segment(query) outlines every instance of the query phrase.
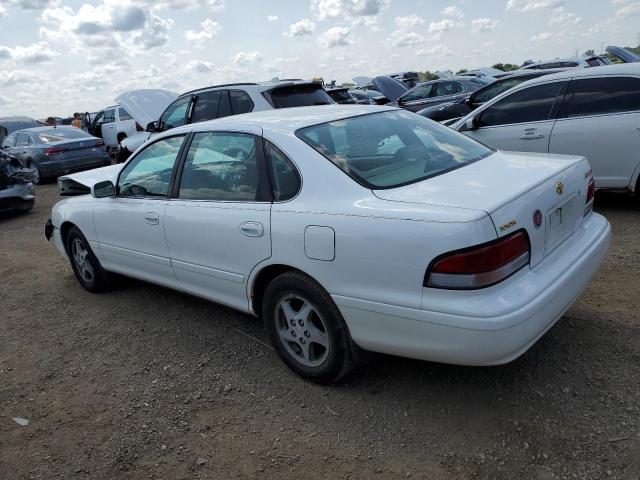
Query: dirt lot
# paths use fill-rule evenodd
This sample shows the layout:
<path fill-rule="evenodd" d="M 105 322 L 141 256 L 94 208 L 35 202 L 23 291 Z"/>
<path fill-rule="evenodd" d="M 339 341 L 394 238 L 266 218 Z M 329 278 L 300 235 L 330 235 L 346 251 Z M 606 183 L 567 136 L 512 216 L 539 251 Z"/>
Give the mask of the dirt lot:
<path fill-rule="evenodd" d="M 640 479 L 640 212 L 627 197 L 599 195 L 596 208 L 608 217 L 614 229 L 613 245 L 602 269 L 568 314 L 523 357 L 507 366 L 489 368 L 456 367 L 377 355 L 344 383 L 329 388 L 306 383 L 287 370 L 268 346 L 260 321 L 192 297 L 132 280 L 105 294 L 93 295 L 81 289 L 67 263 L 43 237 L 43 226 L 58 195 L 52 184 L 39 187 L 37 207 L 27 215 L 0 219 L 0 479 L 298 478 L 553 479 Z M 19 426 L 12 417 L 29 419 L 28 426 Z"/>

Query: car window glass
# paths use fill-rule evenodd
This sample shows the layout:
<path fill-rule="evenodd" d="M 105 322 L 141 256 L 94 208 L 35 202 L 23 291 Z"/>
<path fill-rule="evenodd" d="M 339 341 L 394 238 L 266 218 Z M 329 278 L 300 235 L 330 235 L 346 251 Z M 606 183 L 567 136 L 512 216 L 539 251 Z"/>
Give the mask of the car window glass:
<path fill-rule="evenodd" d="M 573 117 L 616 113 L 640 110 L 640 79 L 631 77 L 614 77 L 574 80 L 572 81 L 567 92 L 561 113 L 561 117 Z"/>
<path fill-rule="evenodd" d="M 163 197 L 168 195 L 171 178 L 174 164 L 185 136 L 180 135 L 155 142 L 144 149 L 129 162 L 123 170 L 118 181 L 118 195 L 126 197 Z"/>
<path fill-rule="evenodd" d="M 106 110 L 104 113 L 104 117 L 103 118 L 102 123 L 110 123 L 115 121 L 115 110 L 111 109 L 110 110 Z"/>
<path fill-rule="evenodd" d="M 19 147 L 28 146 L 32 144 L 30 137 L 27 135 L 29 134 L 21 133 L 18 135 L 17 142 L 17 146 Z"/>
<path fill-rule="evenodd" d="M 118 111 L 119 116 L 119 120 L 122 121 L 133 120 L 133 118 L 124 108 L 120 107 Z"/>
<path fill-rule="evenodd" d="M 440 96 L 453 95 L 459 93 L 463 91 L 463 87 L 459 82 L 451 81 L 447 81 L 443 82 L 436 83 L 435 93 L 431 96 Z"/>
<path fill-rule="evenodd" d="M 196 123 L 217 118 L 218 107 L 220 98 L 220 90 L 217 91 L 205 92 L 198 95 L 195 101 L 192 118 L 192 122 Z"/>
<path fill-rule="evenodd" d="M 233 114 L 229 97 L 229 91 L 224 89 L 221 93 L 220 102 L 218 109 L 218 118 L 229 116 Z"/>
<path fill-rule="evenodd" d="M 299 191 L 301 184 L 301 180 L 298 172 L 293 164 L 282 151 L 269 142 L 266 142 L 266 154 L 271 168 L 272 184 L 272 188 L 276 201 L 284 201 L 293 198 Z"/>
<path fill-rule="evenodd" d="M 494 83 L 473 94 L 472 97 L 472 102 L 477 104 L 486 102 L 500 94 L 512 88 L 529 79 L 527 76 L 521 76 L 523 77 L 518 77 L 501 80 Z"/>
<path fill-rule="evenodd" d="M 262 93 L 263 95 L 274 108 L 285 108 L 303 106 L 325 105 L 334 103 L 330 96 L 325 92 L 320 84 L 300 84 L 278 87 Z"/>
<path fill-rule="evenodd" d="M 251 99 L 247 93 L 243 91 L 239 90 L 230 90 L 229 93 L 230 101 L 232 109 L 234 115 L 251 112 L 253 108 L 253 103 Z"/>
<path fill-rule="evenodd" d="M 51 129 L 40 131 L 35 135 L 40 143 L 47 144 L 61 141 L 69 139 L 76 139 L 91 138 L 93 137 L 86 132 L 76 128 L 51 128 Z"/>
<path fill-rule="evenodd" d="M 4 139 L 3 144 L 4 147 L 14 147 L 15 145 L 16 140 L 17 136 L 16 134 L 11 134 Z"/>
<path fill-rule="evenodd" d="M 402 102 L 406 102 L 411 101 L 423 99 L 429 96 L 430 93 L 433 86 L 431 83 L 426 85 L 420 85 L 415 87 L 411 90 L 401 97 Z"/>
<path fill-rule="evenodd" d="M 162 128 L 166 130 L 178 127 L 184 125 L 186 122 L 186 118 L 187 110 L 191 100 L 191 97 L 187 96 L 177 100 L 169 106 L 161 116 L 160 121 Z"/>
<path fill-rule="evenodd" d="M 184 199 L 230 201 L 256 201 L 258 197 L 259 172 L 258 165 L 259 158 L 257 154 L 254 135 L 241 133 L 219 132 L 205 132 L 194 135 L 184 166 L 180 183 L 179 198 Z"/>
<path fill-rule="evenodd" d="M 563 84 L 562 82 L 555 82 L 526 88 L 510 95 L 497 102 L 482 112 L 479 121 L 479 126 L 493 126 L 520 123 L 542 121 L 549 119 L 551 113 L 557 97 Z"/>

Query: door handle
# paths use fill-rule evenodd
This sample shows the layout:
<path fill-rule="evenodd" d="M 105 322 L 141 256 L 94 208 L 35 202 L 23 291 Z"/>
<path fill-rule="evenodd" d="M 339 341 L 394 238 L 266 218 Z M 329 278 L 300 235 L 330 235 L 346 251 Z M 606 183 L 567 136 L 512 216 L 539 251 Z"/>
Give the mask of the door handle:
<path fill-rule="evenodd" d="M 264 233 L 264 228 L 262 224 L 257 222 L 247 221 L 249 222 L 244 222 L 240 225 L 240 229 L 241 233 L 247 236 L 252 237 L 261 237 Z"/>
<path fill-rule="evenodd" d="M 526 140 L 533 139 L 539 139 L 544 138 L 544 134 L 538 133 L 526 133 L 518 138 Z"/>
<path fill-rule="evenodd" d="M 146 223 L 153 225 L 158 225 L 159 223 L 159 217 L 158 213 L 150 212 L 145 214 L 144 218 L 145 218 Z"/>

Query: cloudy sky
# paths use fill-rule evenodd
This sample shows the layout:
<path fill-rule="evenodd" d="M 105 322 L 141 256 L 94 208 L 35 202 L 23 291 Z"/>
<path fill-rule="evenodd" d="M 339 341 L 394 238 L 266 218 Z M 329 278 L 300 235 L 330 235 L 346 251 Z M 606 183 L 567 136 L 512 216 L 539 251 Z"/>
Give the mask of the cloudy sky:
<path fill-rule="evenodd" d="M 164 88 L 178 92 L 217 83 L 262 80 L 272 78 L 321 76 L 328 80 L 347 81 L 355 76 L 381 74 L 399 70 L 452 69 L 486 66 L 498 62 L 522 63 L 526 59 L 545 59 L 569 55 L 610 44 L 638 45 L 640 30 L 640 0 L 379 0 L 0 0 L 0 116 L 18 114 L 40 118 L 50 115 L 65 116 L 74 111 L 93 111 L 110 105 L 119 92 L 136 88 Z"/>

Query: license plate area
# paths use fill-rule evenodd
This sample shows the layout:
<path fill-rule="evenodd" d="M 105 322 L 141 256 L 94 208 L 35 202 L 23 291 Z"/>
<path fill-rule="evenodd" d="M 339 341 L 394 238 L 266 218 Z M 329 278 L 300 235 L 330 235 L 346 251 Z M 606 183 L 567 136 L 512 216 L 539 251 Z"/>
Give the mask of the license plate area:
<path fill-rule="evenodd" d="M 549 254 L 576 230 L 580 217 L 578 197 L 576 192 L 569 197 L 546 212 L 546 229 L 545 256 Z"/>

